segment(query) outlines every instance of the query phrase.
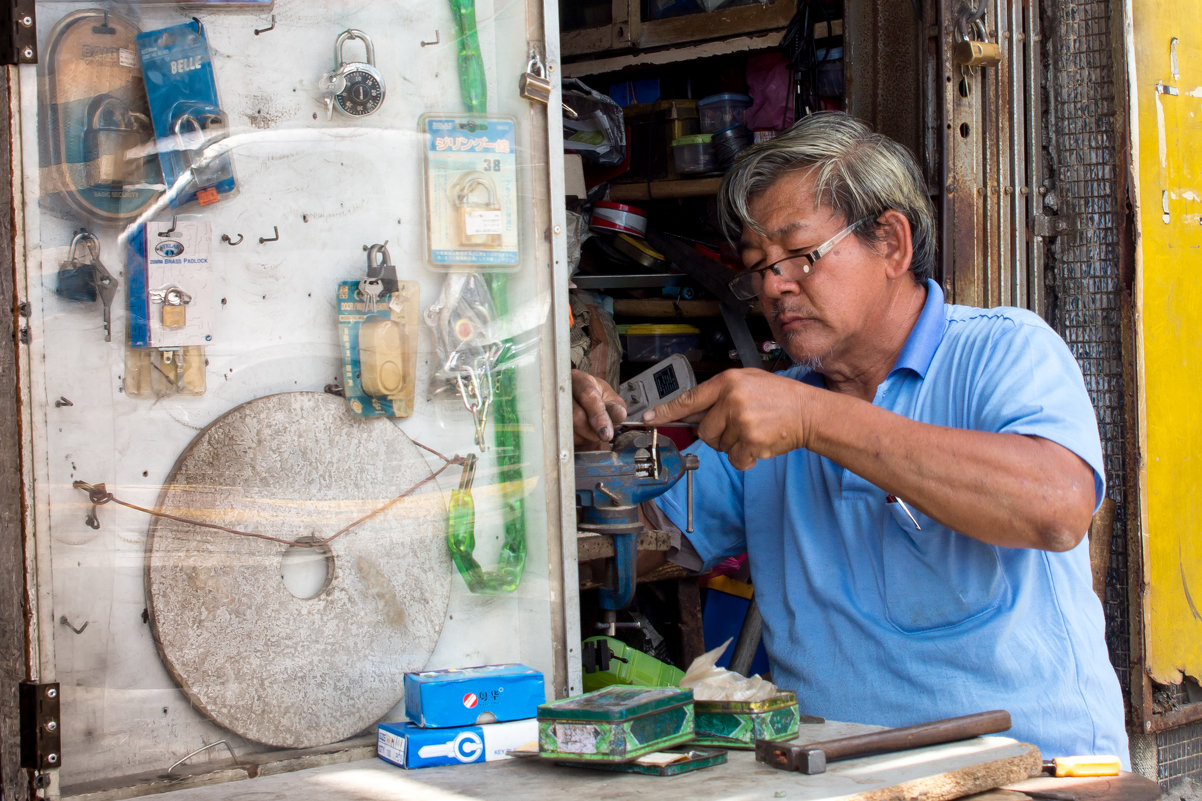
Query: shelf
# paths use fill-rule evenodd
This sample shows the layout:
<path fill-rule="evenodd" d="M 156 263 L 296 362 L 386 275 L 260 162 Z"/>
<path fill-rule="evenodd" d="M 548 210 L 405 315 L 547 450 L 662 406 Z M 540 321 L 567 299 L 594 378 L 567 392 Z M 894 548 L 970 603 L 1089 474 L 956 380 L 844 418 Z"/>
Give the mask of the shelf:
<path fill-rule="evenodd" d="M 720 187 L 722 176 L 707 176 L 709 177 L 654 180 L 636 183 L 611 183 L 609 192 L 611 200 L 618 202 L 697 197 L 706 197 L 715 195 Z"/>
<path fill-rule="evenodd" d="M 679 300 L 666 298 L 664 299 L 613 299 L 613 316 L 631 317 L 687 319 L 700 318 L 721 318 L 720 304 L 715 300 Z"/>
<path fill-rule="evenodd" d="M 565 78 L 577 78 L 676 63 L 683 61 L 777 49 L 784 32 L 783 27 L 754 34 L 737 36 L 722 40 L 681 45 L 658 50 L 622 55 L 614 55 L 564 63 L 562 67 Z M 580 46 L 587 47 L 583 39 Z M 564 37 L 572 35 L 565 32 Z"/>
<path fill-rule="evenodd" d="M 692 285 L 693 281 L 688 276 L 681 273 L 648 273 L 608 275 L 577 273 L 572 276 L 571 281 L 579 289 L 629 289 Z"/>

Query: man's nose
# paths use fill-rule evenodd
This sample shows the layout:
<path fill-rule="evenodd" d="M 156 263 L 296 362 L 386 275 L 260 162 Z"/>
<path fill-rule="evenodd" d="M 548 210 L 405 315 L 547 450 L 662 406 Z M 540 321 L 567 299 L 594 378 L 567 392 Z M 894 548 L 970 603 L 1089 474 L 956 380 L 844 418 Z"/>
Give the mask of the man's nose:
<path fill-rule="evenodd" d="M 786 278 L 779 274 L 778 270 L 785 273 L 791 273 L 790 265 L 782 265 L 777 269 L 769 269 L 762 272 L 761 295 L 768 297 L 777 297 L 788 294 L 796 294 L 800 289 L 800 281 Z"/>

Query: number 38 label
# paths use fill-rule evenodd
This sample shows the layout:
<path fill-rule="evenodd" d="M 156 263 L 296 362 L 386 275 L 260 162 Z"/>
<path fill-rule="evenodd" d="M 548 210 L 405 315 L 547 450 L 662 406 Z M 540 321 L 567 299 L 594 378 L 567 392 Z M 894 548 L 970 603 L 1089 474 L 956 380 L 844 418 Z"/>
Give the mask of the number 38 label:
<path fill-rule="evenodd" d="M 421 122 L 426 141 L 426 192 L 428 231 L 428 259 L 435 268 L 471 266 L 494 269 L 512 269 L 518 265 L 519 213 L 517 179 L 515 122 L 512 118 L 452 116 L 425 116 Z"/>

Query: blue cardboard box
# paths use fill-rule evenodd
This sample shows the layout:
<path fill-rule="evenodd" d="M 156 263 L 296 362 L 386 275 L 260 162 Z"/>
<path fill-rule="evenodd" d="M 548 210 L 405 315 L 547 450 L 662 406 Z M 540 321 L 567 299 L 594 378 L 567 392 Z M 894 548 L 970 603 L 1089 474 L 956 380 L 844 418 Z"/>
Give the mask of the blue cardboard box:
<path fill-rule="evenodd" d="M 546 701 L 543 675 L 538 671 L 520 664 L 501 664 L 465 668 L 407 673 L 404 678 L 405 710 L 408 720 L 422 727 L 454 727 L 517 720 L 536 717 L 538 706 Z"/>
<path fill-rule="evenodd" d="M 386 761 L 407 769 L 424 767 L 466 764 L 509 758 L 508 751 L 525 747 L 537 751 L 538 733 L 538 720 L 530 719 L 477 726 L 432 729 L 419 727 L 409 722 L 379 724 L 377 735 L 377 755 Z"/>

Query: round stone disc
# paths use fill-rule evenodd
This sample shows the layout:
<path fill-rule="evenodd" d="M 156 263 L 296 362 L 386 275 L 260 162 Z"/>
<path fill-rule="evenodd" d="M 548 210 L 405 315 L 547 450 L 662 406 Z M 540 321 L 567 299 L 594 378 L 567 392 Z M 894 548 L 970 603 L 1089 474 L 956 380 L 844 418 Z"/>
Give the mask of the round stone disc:
<path fill-rule="evenodd" d="M 403 697 L 403 674 L 423 669 L 438 640 L 447 609 L 453 572 L 445 541 L 446 505 L 434 481 L 317 549 L 304 548 L 157 517 L 152 518 L 147 545 L 147 589 L 151 628 L 164 663 L 189 699 L 213 721 L 245 738 L 276 747 L 301 748 L 341 741 L 374 724 Z M 327 394 L 302 392 L 267 396 L 236 407 L 203 430 L 181 455 L 160 495 L 159 512 L 295 542 L 325 539 L 429 477 L 439 459 L 421 450 L 389 420 L 356 417 L 342 399 Z M 312 559 L 297 574 L 293 560 Z"/>

